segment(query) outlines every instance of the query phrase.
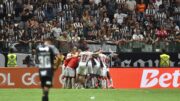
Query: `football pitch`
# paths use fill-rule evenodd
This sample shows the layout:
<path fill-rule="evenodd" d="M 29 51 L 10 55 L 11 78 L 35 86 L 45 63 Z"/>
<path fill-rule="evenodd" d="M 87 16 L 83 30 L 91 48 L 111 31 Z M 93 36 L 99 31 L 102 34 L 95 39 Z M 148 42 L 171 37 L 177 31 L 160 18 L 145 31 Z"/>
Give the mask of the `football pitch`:
<path fill-rule="evenodd" d="M 180 89 L 51 89 L 49 97 L 49 101 L 180 101 Z M 0 89 L 0 101 L 41 101 L 41 93 L 42 95 L 41 89 Z"/>

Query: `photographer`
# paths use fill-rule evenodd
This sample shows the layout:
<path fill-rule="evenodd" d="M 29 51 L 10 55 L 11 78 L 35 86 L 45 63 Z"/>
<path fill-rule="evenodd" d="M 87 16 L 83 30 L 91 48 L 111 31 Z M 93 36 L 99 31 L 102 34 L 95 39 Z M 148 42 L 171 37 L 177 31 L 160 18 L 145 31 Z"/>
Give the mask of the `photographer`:
<path fill-rule="evenodd" d="M 35 60 L 36 56 L 35 53 L 35 49 L 32 49 L 32 54 L 27 56 L 26 57 L 23 61 L 23 64 L 26 64 L 28 68 L 29 67 L 35 67 Z"/>

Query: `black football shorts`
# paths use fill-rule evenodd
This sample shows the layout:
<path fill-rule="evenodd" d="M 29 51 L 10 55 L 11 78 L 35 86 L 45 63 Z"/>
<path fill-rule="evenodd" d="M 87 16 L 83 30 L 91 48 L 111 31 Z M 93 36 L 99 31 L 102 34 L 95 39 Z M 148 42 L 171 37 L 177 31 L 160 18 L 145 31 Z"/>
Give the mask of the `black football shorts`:
<path fill-rule="evenodd" d="M 44 76 L 46 77 L 40 77 L 41 85 L 42 89 L 44 87 L 50 87 L 48 88 L 52 87 L 52 77 Z"/>

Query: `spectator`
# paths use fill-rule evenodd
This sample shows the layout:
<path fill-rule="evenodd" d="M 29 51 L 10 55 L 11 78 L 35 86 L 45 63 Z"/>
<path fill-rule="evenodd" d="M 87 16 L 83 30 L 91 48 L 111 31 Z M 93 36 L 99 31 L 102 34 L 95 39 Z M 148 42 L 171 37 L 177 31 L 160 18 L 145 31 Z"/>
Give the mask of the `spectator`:
<path fill-rule="evenodd" d="M 32 18 L 33 15 L 32 12 L 29 11 L 29 9 L 24 9 L 22 13 L 21 14 L 21 18 L 23 22 L 25 22 Z"/>
<path fill-rule="evenodd" d="M 74 4 L 76 5 L 74 5 L 75 7 L 76 12 L 75 10 L 76 13 L 77 11 L 77 17 L 82 18 L 84 7 L 82 0 L 78 0 L 80 1 L 76 1 L 78 2 Z"/>
<path fill-rule="evenodd" d="M 174 9 L 174 13 L 173 14 L 174 20 L 180 28 L 180 6 L 177 4 L 175 4 Z"/>
<path fill-rule="evenodd" d="M 167 0 L 146 0 L 140 4 L 139 3 L 140 0 L 112 0 L 114 1 L 106 0 L 85 0 L 87 1 L 79 0 L 68 0 L 70 1 L 62 0 L 50 0 L 46 1 L 30 0 L 24 0 L 27 2 L 21 2 L 21 0 L 6 0 L 0 3 L 0 27 L 2 32 L 1 36 L 1 40 L 3 40 L 4 47 L 8 48 L 15 43 L 22 44 L 22 39 L 24 41 L 28 40 L 28 44 L 31 48 L 32 43 L 34 44 L 38 44 L 45 38 L 50 37 L 56 40 L 61 38 L 66 39 L 61 37 L 64 31 L 68 32 L 69 39 L 72 41 L 78 41 L 80 37 L 85 37 L 86 40 L 92 41 L 96 41 L 102 43 L 110 42 L 117 43 L 122 41 L 130 45 L 132 44 L 132 37 L 134 33 L 134 29 L 141 30 L 141 35 L 144 35 L 144 40 L 150 40 L 159 45 L 159 41 L 157 39 L 161 39 L 161 41 L 165 39 L 169 44 L 174 41 L 170 40 L 173 36 L 178 37 L 179 29 L 180 25 L 179 14 L 179 5 L 174 0 L 174 3 L 170 2 Z M 163 26 L 165 31 L 170 34 L 165 38 L 160 38 L 159 35 L 153 33 L 157 33 L 156 29 L 161 26 Z M 143 44 L 149 44 L 149 41 L 148 41 Z M 158 37 L 155 41 L 156 35 Z M 23 37 L 27 35 L 27 38 Z M 73 38 L 73 40 L 70 39 Z"/>
<path fill-rule="evenodd" d="M 72 42 L 74 46 L 78 46 L 78 42 L 80 41 L 80 36 L 79 38 L 78 34 L 74 34 L 74 36 L 72 38 Z"/>
<path fill-rule="evenodd" d="M 3 24 L 3 20 L 6 15 L 5 14 L 5 6 L 4 5 L 0 3 L 0 23 L 1 27 Z"/>
<path fill-rule="evenodd" d="M 31 14 L 33 10 L 33 6 L 30 1 L 31 0 L 28 0 L 27 3 L 26 2 L 23 6 L 25 7 L 23 7 L 25 11 L 26 10 L 28 9 Z"/>
<path fill-rule="evenodd" d="M 110 21 L 109 17 L 108 17 L 106 12 L 104 12 L 102 19 L 103 24 L 105 25 L 110 23 Z"/>
<path fill-rule="evenodd" d="M 13 16 L 14 12 L 14 1 L 12 0 L 4 0 L 4 4 L 6 8 L 6 15 L 10 15 Z"/>
<path fill-rule="evenodd" d="M 131 12 L 135 11 L 136 7 L 136 3 L 137 4 L 135 0 L 127 0 L 126 3 L 127 9 Z"/>
<path fill-rule="evenodd" d="M 130 31 L 127 25 L 123 24 L 120 28 L 119 30 L 120 30 L 120 32 L 118 36 L 119 36 L 119 40 L 122 40 L 123 39 L 124 40 L 125 39 L 125 40 L 128 40 L 128 38 L 131 33 L 129 33 Z M 131 36 L 130 36 L 131 37 Z M 130 39 L 131 39 L 131 38 Z"/>
<path fill-rule="evenodd" d="M 63 5 L 62 0 L 60 0 L 54 3 L 57 3 L 55 4 L 57 8 L 57 12 L 60 13 L 58 12 L 62 12 L 63 8 Z"/>
<path fill-rule="evenodd" d="M 111 26 L 112 32 L 113 33 L 112 38 L 115 42 L 116 41 L 120 39 L 119 34 L 119 30 L 120 32 L 119 27 L 117 22 L 114 18 L 113 21 L 113 22 Z"/>
<path fill-rule="evenodd" d="M 126 1 L 127 0 L 116 0 L 117 6 L 120 8 L 118 9 L 123 9 L 125 7 Z"/>
<path fill-rule="evenodd" d="M 175 30 L 173 30 L 175 34 L 175 41 L 180 42 L 180 30 L 179 25 L 178 27 L 176 23 L 174 23 L 173 29 Z"/>
<path fill-rule="evenodd" d="M 162 5 L 162 0 L 154 0 L 153 5 L 154 5 L 156 10 L 159 10 L 160 5 Z"/>
<path fill-rule="evenodd" d="M 108 1 L 107 4 L 107 8 L 108 16 L 110 20 L 111 23 L 115 12 L 117 8 L 117 6 L 115 0 L 110 0 L 112 1 Z"/>
<path fill-rule="evenodd" d="M 29 44 L 31 36 L 29 35 L 28 35 L 27 31 L 24 31 L 21 36 L 19 42 L 21 46 L 21 52 L 29 52 L 30 51 L 29 48 Z"/>
<path fill-rule="evenodd" d="M 58 39 L 59 41 L 63 41 L 70 42 L 71 40 L 71 39 L 67 32 L 63 32 L 62 37 L 61 35 Z"/>
<path fill-rule="evenodd" d="M 143 0 L 141 0 L 140 4 L 137 4 L 137 9 L 138 17 L 138 21 L 143 21 L 144 15 L 144 13 L 146 9 L 146 5 L 145 5 Z"/>
<path fill-rule="evenodd" d="M 128 15 L 123 13 L 119 10 L 118 9 L 114 15 L 114 17 L 118 24 L 121 25 L 126 17 L 128 17 L 126 16 Z"/>
<path fill-rule="evenodd" d="M 168 33 L 167 32 L 162 25 L 160 28 L 156 30 L 156 32 L 157 40 L 166 39 L 168 37 Z"/>
<path fill-rule="evenodd" d="M 86 43 L 85 38 L 81 38 L 79 42 L 78 50 L 79 49 L 83 51 L 85 51 L 85 50 L 88 46 L 87 45 L 87 41 Z"/>
<path fill-rule="evenodd" d="M 148 4 L 147 9 L 145 11 L 145 16 L 148 17 L 153 17 L 155 15 L 156 11 L 153 5 L 152 4 Z"/>
<path fill-rule="evenodd" d="M 100 2 L 101 4 L 101 0 L 94 0 L 95 4 L 99 5 Z"/>
<path fill-rule="evenodd" d="M 155 27 L 160 27 L 160 25 L 164 25 L 165 20 L 167 17 L 166 13 L 163 9 L 159 9 L 159 10 L 160 11 L 156 12 L 155 17 L 156 24 L 157 26 Z"/>
<path fill-rule="evenodd" d="M 66 20 L 63 12 L 60 12 L 59 15 L 59 17 L 57 18 L 59 22 L 60 23 L 58 23 L 60 27 L 62 30 L 63 32 L 65 29 Z"/>
<path fill-rule="evenodd" d="M 91 28 L 92 23 L 90 21 L 90 17 L 88 9 L 87 11 L 86 9 L 83 13 L 82 17 L 83 21 L 83 25 L 84 27 L 83 26 L 84 37 L 88 38 L 86 37 L 88 37 L 88 33 L 90 26 Z"/>
<path fill-rule="evenodd" d="M 153 29 L 152 29 L 148 24 L 147 29 L 148 30 L 144 31 L 144 36 L 145 40 L 144 38 L 145 44 L 145 50 L 143 51 L 148 52 L 152 52 L 153 50 L 153 42 L 155 41 L 155 37 Z"/>
<path fill-rule="evenodd" d="M 172 23 L 175 25 L 173 25 L 175 33 L 178 34 L 180 34 L 180 30 L 179 26 L 175 23 Z"/>
<path fill-rule="evenodd" d="M 82 36 L 83 23 L 81 22 L 79 18 L 76 18 L 76 20 L 73 24 L 74 30 L 79 34 L 77 35 Z"/>
<path fill-rule="evenodd" d="M 104 39 L 107 43 L 107 41 L 111 41 L 112 39 L 112 29 L 111 31 L 110 26 L 108 26 L 106 32 L 105 36 L 104 34 Z"/>
<path fill-rule="evenodd" d="M 138 29 L 134 31 L 134 33 L 132 37 L 133 45 L 133 51 L 136 52 L 141 52 L 142 42 L 143 40 L 144 42 L 144 37 L 140 31 L 139 29 Z"/>
<path fill-rule="evenodd" d="M 14 20 L 19 22 L 21 19 L 20 15 L 22 12 L 23 11 L 23 7 L 22 3 L 19 2 L 21 1 L 15 1 L 14 6 L 15 15 L 14 16 Z"/>
<path fill-rule="evenodd" d="M 52 20 L 54 17 L 53 10 L 53 6 L 51 2 L 46 2 L 48 3 L 44 3 L 44 8 L 45 6 L 44 10 L 45 8 L 45 15 L 47 19 L 48 20 Z"/>
<path fill-rule="evenodd" d="M 34 12 L 35 17 L 39 22 L 43 22 L 45 18 L 45 13 L 42 7 L 38 7 Z"/>
<path fill-rule="evenodd" d="M 135 32 L 132 37 L 132 40 L 135 41 L 143 41 L 144 39 L 143 35 L 141 34 L 140 30 L 135 30 Z"/>
<path fill-rule="evenodd" d="M 62 32 L 62 30 L 56 22 L 55 24 L 51 31 L 53 33 L 53 37 L 57 39 L 61 34 Z"/>

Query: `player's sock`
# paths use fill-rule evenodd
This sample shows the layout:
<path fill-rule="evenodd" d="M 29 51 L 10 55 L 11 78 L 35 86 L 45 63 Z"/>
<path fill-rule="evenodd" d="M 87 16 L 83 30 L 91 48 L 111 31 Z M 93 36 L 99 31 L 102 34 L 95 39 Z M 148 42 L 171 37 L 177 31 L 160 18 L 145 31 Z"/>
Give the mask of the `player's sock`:
<path fill-rule="evenodd" d="M 104 88 L 104 79 L 102 79 L 102 88 Z"/>
<path fill-rule="evenodd" d="M 102 88 L 102 78 L 99 78 L 98 81 L 98 87 L 101 88 Z"/>
<path fill-rule="evenodd" d="M 71 81 L 69 77 L 67 79 L 67 87 L 69 90 L 71 83 Z"/>
<path fill-rule="evenodd" d="M 74 90 L 75 86 L 75 78 L 71 78 L 72 87 Z"/>
<path fill-rule="evenodd" d="M 108 80 L 104 79 L 104 87 L 107 88 L 107 81 Z"/>
<path fill-rule="evenodd" d="M 101 79 L 101 88 L 105 87 L 104 86 L 104 81 L 105 80 Z"/>
<path fill-rule="evenodd" d="M 95 82 L 94 78 L 90 79 L 92 80 L 92 88 L 95 88 Z"/>
<path fill-rule="evenodd" d="M 64 89 L 67 88 L 67 78 L 65 76 L 64 81 L 63 87 Z"/>
<path fill-rule="evenodd" d="M 98 88 L 98 79 L 95 77 L 93 78 L 94 82 L 94 88 Z"/>
<path fill-rule="evenodd" d="M 67 89 L 68 87 L 68 78 L 67 77 L 63 78 L 65 79 L 64 82 L 65 80 L 64 84 L 64 88 Z"/>
<path fill-rule="evenodd" d="M 42 97 L 42 101 L 48 101 L 48 97 L 44 96 Z"/>
<path fill-rule="evenodd" d="M 113 81 L 114 80 L 110 79 L 110 84 L 112 88 L 113 86 Z"/>
<path fill-rule="evenodd" d="M 48 101 L 48 91 L 44 91 L 43 94 L 44 92 L 43 98 L 42 96 L 42 101 Z"/>
<path fill-rule="evenodd" d="M 83 83 L 84 87 L 84 88 L 88 88 L 88 82 L 89 78 L 87 78 L 89 77 L 85 78 L 84 85 Z"/>
<path fill-rule="evenodd" d="M 102 88 L 105 89 L 106 87 L 106 80 L 104 78 L 102 81 Z"/>

